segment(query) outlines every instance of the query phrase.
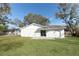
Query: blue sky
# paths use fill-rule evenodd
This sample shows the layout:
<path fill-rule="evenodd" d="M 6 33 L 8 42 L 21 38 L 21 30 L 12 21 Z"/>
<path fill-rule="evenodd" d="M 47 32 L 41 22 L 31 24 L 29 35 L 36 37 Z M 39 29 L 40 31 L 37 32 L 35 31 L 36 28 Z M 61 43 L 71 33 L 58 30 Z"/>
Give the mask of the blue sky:
<path fill-rule="evenodd" d="M 11 5 L 10 3 L 11 9 L 11 14 L 13 14 L 8 17 L 12 19 L 16 18 L 20 18 L 18 19 L 23 20 L 24 16 L 28 14 L 29 13 L 33 13 L 42 15 L 46 17 L 50 20 L 50 21 L 49 25 L 50 24 L 63 25 L 64 24 L 62 20 L 58 19 L 55 18 L 55 12 L 57 12 L 58 11 L 57 4 L 53 3 L 12 3 Z"/>

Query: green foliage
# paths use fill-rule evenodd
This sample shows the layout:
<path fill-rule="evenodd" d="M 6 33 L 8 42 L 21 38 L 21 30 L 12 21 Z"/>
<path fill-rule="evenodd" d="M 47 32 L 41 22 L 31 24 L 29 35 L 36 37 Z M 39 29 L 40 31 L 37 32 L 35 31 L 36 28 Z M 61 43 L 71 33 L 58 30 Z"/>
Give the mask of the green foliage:
<path fill-rule="evenodd" d="M 4 24 L 0 24 L 0 32 L 3 31 L 7 30 L 7 26 L 3 25 Z"/>
<path fill-rule="evenodd" d="M 7 3 L 0 3 L 0 15 L 4 15 L 9 14 L 11 9 L 9 4 Z"/>
<path fill-rule="evenodd" d="M 7 23 L 9 23 L 9 18 L 8 20 L 7 14 L 9 14 L 11 9 L 10 10 L 10 5 L 7 3 L 0 3 L 0 31 L 3 31 L 7 29 Z"/>
<path fill-rule="evenodd" d="M 48 22 L 48 18 L 45 17 L 37 14 L 35 14 L 30 13 L 24 17 L 24 21 L 25 23 L 28 22 L 29 24 L 34 23 L 35 23 L 39 24 L 44 25 L 48 24 L 49 20 Z"/>
<path fill-rule="evenodd" d="M 17 18 L 16 18 L 12 20 L 11 19 L 10 23 L 17 26 L 18 27 L 23 27 L 24 26 L 24 22 L 22 21 Z"/>
<path fill-rule="evenodd" d="M 0 24 L 0 31 L 3 31 L 5 27 L 3 24 Z"/>
<path fill-rule="evenodd" d="M 60 11 L 56 13 L 56 17 L 62 19 L 63 19 L 66 24 L 67 28 L 68 28 L 72 35 L 75 34 L 75 30 L 78 24 L 79 19 L 77 18 L 79 18 L 78 13 L 78 5 L 76 4 L 72 4 L 60 3 L 58 6 L 59 10 Z"/>
<path fill-rule="evenodd" d="M 9 23 L 9 20 L 7 16 L 3 16 L 1 17 L 0 18 L 0 31 L 6 31 L 8 28 L 7 24 Z"/>

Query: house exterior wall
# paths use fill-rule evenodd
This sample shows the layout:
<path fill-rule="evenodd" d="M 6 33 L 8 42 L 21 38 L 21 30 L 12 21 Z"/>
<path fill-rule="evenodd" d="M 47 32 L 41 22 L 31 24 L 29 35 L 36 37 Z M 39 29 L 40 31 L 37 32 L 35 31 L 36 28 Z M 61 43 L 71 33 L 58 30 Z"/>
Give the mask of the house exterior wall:
<path fill-rule="evenodd" d="M 21 29 L 21 36 L 24 37 L 35 37 L 35 31 L 39 28 L 41 27 L 31 25 L 27 27 Z"/>
<path fill-rule="evenodd" d="M 64 30 L 64 29 L 60 31 L 61 37 L 62 38 L 66 37 L 65 36 L 64 33 L 65 35 Z"/>
<path fill-rule="evenodd" d="M 51 38 L 64 38 L 64 30 L 56 31 L 52 30 L 50 31 L 46 31 L 46 36 L 44 37 Z M 33 35 L 36 37 L 42 37 L 40 32 L 37 32 Z"/>
<path fill-rule="evenodd" d="M 28 26 L 24 28 L 21 29 L 21 37 L 42 37 L 40 31 L 37 31 L 37 29 L 41 28 L 38 26 L 31 25 L 29 26 Z M 58 31 L 53 30 L 49 30 L 47 31 L 46 29 L 46 37 L 49 38 L 64 38 L 64 29 L 62 30 L 56 30 Z"/>
<path fill-rule="evenodd" d="M 47 37 L 51 37 L 56 38 L 60 37 L 60 31 L 48 31 L 47 33 Z"/>

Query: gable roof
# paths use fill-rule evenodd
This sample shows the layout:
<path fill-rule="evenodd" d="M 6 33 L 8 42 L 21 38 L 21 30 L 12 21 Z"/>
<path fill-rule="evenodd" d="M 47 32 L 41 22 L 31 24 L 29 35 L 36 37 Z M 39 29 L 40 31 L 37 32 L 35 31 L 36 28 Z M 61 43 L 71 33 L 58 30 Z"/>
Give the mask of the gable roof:
<path fill-rule="evenodd" d="M 64 26 L 58 25 L 48 25 L 44 26 L 39 24 L 33 23 L 31 25 L 42 27 L 38 29 L 41 30 L 60 30 L 66 28 Z"/>
<path fill-rule="evenodd" d="M 61 30 L 65 29 L 65 26 L 57 25 L 48 25 L 44 26 L 39 24 L 33 23 L 29 25 L 26 25 L 28 26 L 21 28 L 23 29 L 31 25 L 41 27 L 36 30 Z"/>

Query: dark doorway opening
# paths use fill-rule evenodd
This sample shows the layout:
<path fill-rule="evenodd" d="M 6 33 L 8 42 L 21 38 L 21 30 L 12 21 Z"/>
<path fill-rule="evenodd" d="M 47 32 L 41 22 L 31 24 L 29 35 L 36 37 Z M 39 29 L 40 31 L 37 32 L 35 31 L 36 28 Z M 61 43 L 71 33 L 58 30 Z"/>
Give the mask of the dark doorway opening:
<path fill-rule="evenodd" d="M 41 36 L 46 36 L 46 30 L 41 30 Z"/>

